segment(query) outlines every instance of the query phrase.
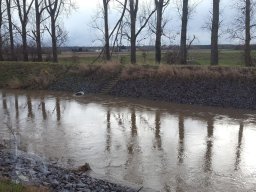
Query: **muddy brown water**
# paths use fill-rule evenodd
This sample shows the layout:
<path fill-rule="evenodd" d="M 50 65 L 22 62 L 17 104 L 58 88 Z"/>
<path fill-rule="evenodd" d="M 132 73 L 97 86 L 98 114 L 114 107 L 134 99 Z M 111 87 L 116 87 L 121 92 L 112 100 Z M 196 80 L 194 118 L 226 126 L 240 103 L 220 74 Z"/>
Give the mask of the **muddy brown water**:
<path fill-rule="evenodd" d="M 33 92 L 0 90 L 0 143 L 7 143 L 13 136 L 10 132 L 10 128 L 15 131 L 18 148 L 29 153 L 35 154 L 69 168 L 77 167 L 88 162 L 93 170 L 97 173 L 138 184 L 161 191 L 175 191 L 179 192 L 188 191 L 256 191 L 256 111 L 204 107 L 172 104 L 142 100 L 107 97 L 95 95 L 76 97 L 69 93 L 62 93 L 37 91 Z"/>

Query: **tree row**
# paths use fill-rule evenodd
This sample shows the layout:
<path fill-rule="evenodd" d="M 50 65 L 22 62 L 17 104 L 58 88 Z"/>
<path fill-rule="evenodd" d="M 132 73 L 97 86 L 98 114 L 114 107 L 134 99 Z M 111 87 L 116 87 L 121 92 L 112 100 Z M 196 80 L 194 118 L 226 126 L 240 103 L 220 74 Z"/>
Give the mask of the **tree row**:
<path fill-rule="evenodd" d="M 34 60 L 39 61 L 43 60 L 42 53 L 43 55 L 42 44 L 42 37 L 45 36 L 49 37 L 51 40 L 51 60 L 55 62 L 59 61 L 58 60 L 58 53 L 57 49 L 60 44 L 64 41 L 67 35 L 66 31 L 63 29 L 60 17 L 61 17 L 61 14 L 69 12 L 73 5 L 72 0 L 0 0 L 0 60 L 18 60 L 29 61 L 29 53 L 35 52 L 35 56 Z"/>

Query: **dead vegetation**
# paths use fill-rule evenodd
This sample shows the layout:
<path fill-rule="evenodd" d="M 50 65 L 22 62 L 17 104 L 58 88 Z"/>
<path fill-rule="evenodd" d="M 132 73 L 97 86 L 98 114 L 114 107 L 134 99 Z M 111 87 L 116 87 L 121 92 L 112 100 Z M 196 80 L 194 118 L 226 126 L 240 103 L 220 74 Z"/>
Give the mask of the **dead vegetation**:
<path fill-rule="evenodd" d="M 23 84 L 20 79 L 16 78 L 18 77 L 14 77 L 10 80 L 9 80 L 8 84 L 8 88 L 13 89 L 21 89 Z"/>
<path fill-rule="evenodd" d="M 120 74 L 120 80 L 126 80 L 147 78 L 160 79 L 181 79 L 185 80 L 200 79 L 226 79 L 238 81 L 249 80 L 256 80 L 256 69 L 252 68 L 232 67 L 224 67 L 216 66 L 218 67 L 204 66 L 186 65 L 182 66 L 174 65 L 161 65 L 157 66 L 141 65 L 121 65 L 120 62 L 112 61 L 106 63 L 90 65 L 84 64 L 68 66 L 57 64 L 48 64 L 50 63 L 38 64 L 25 63 L 19 64 L 0 64 L 0 87 L 15 89 L 27 88 L 38 89 L 46 89 L 51 83 L 67 76 L 78 76 L 86 78 L 89 77 L 95 79 L 107 79 L 115 77 Z"/>
<path fill-rule="evenodd" d="M 213 67 L 191 66 L 175 66 L 165 65 L 161 65 L 157 68 L 146 68 L 142 66 L 126 66 L 122 72 L 121 78 L 124 80 L 132 79 L 149 78 L 177 78 L 186 80 L 195 79 L 224 79 L 237 80 L 252 79 L 256 79 L 256 70 L 253 68 L 243 68 L 237 67 L 239 68 L 225 67 Z"/>

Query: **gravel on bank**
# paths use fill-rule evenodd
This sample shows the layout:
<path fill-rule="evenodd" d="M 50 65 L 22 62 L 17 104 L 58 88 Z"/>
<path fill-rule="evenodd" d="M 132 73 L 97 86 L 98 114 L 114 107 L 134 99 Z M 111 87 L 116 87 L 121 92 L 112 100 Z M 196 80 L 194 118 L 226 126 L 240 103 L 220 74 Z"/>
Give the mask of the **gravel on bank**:
<path fill-rule="evenodd" d="M 33 155 L 29 155 L 23 152 L 5 149 L 2 146 L 0 149 L 0 178 L 8 178 L 17 183 L 32 185 L 42 186 L 46 187 L 50 189 L 50 191 L 65 192 L 81 191 L 86 192 L 135 192 L 140 190 L 138 189 L 129 187 L 116 184 L 102 180 L 93 178 L 88 176 L 86 172 L 77 172 L 65 169 L 51 164 L 44 161 L 38 157 Z"/>
<path fill-rule="evenodd" d="M 250 109 L 255 110 L 256 108 L 256 82 L 252 81 L 238 81 L 228 80 L 218 79 L 220 80 L 212 79 L 202 79 L 186 81 L 181 79 L 136 79 L 138 80 L 119 81 L 116 85 L 111 91 L 111 95 L 125 97 L 144 98 L 153 100 L 157 100 L 171 102 L 182 104 L 194 104 L 206 106 L 212 106 L 230 108 Z"/>
<path fill-rule="evenodd" d="M 256 110 L 256 82 L 253 80 L 238 81 L 225 79 L 200 79 L 186 80 L 179 78 L 174 79 L 158 78 L 159 79 L 151 78 L 137 78 L 139 79 L 120 80 L 113 86 L 109 93 L 111 95 L 121 97 L 143 98 L 153 100 L 171 102 L 182 104 L 194 104 L 206 106 L 214 106 L 228 108 L 235 108 Z M 70 78 L 65 78 L 60 80 L 49 86 L 49 90 L 62 91 L 72 91 L 70 92 L 82 91 L 86 94 L 93 93 L 100 93 L 103 88 L 109 84 L 111 80 L 93 82 L 87 79 L 78 77 L 74 77 Z"/>

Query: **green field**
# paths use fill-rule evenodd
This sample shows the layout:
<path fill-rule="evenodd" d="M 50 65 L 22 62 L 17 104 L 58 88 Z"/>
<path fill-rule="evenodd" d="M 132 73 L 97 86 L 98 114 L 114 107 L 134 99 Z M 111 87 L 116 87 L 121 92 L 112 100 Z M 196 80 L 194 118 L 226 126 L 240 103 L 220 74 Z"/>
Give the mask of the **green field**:
<path fill-rule="evenodd" d="M 99 54 L 100 53 L 92 53 L 82 52 L 78 53 L 67 52 L 63 52 L 63 53 L 59 55 L 59 62 L 63 64 L 90 64 L 96 59 Z M 243 57 L 243 52 L 240 50 L 220 50 L 219 53 L 219 65 L 222 66 L 244 66 Z M 190 50 L 188 54 L 188 60 L 190 64 L 203 65 L 210 65 L 210 50 Z M 155 56 L 153 51 L 138 51 L 137 54 L 137 64 L 148 65 L 156 65 L 154 60 Z M 113 54 L 112 61 L 120 62 L 122 64 L 129 64 L 130 62 L 130 57 L 128 52 L 124 53 L 117 53 Z M 163 52 L 162 57 L 162 62 L 163 64 L 167 64 L 166 54 L 167 53 Z M 253 51 L 252 54 L 253 58 L 256 58 L 256 51 Z M 98 63 L 102 61 L 101 58 L 94 63 Z"/>

